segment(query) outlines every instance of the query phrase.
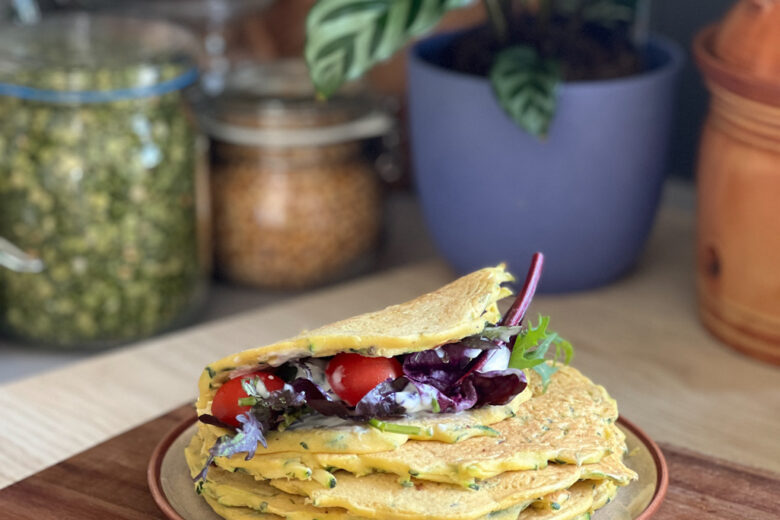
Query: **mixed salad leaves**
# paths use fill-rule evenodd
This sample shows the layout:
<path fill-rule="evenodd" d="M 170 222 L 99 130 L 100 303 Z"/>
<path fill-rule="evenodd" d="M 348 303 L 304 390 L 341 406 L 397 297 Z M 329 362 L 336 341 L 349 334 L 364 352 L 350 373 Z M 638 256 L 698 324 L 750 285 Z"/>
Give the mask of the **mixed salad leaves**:
<path fill-rule="evenodd" d="M 198 420 L 210 424 L 235 429 L 235 433 L 221 436 L 210 451 L 210 456 L 197 480 L 204 478 L 214 457 L 246 453 L 247 461 L 253 457 L 258 445 L 267 446 L 264 433 L 275 430 L 283 431 L 310 415 L 333 416 L 366 424 L 384 431 L 416 435 L 425 434 L 420 427 L 385 422 L 381 419 L 406 416 L 418 412 L 441 413 L 457 412 L 485 406 L 506 404 L 527 387 L 526 369 L 532 369 L 538 373 L 546 390 L 559 358 L 567 365 L 573 356 L 572 345 L 548 329 L 549 317 L 540 317 L 537 326 L 522 323 L 540 278 L 543 256 L 538 252 L 534 257 L 522 290 L 499 324 L 487 327 L 479 334 L 433 349 L 391 358 L 369 357 L 354 353 L 343 353 L 330 358 L 312 358 L 288 362 L 272 372 L 257 371 L 228 381 L 220 387 L 212 403 L 212 415 L 201 415 Z M 549 353 L 554 353 L 551 364 L 546 362 Z"/>

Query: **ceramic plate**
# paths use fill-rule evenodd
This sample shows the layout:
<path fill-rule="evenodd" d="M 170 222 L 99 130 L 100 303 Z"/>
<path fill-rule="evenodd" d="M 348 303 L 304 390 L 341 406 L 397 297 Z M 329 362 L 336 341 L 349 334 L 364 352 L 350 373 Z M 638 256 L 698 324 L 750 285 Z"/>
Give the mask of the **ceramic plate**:
<path fill-rule="evenodd" d="M 148 467 L 148 482 L 156 503 L 169 519 L 176 520 L 221 520 L 195 492 L 184 457 L 184 450 L 195 430 L 195 418 L 184 421 L 171 431 L 155 449 Z M 620 418 L 617 423 L 625 433 L 628 450 L 625 463 L 639 474 L 639 480 L 619 490 L 616 499 L 593 515 L 592 520 L 647 520 L 655 513 L 665 496 L 668 485 L 668 470 L 661 450 L 644 432 L 627 420 Z"/>

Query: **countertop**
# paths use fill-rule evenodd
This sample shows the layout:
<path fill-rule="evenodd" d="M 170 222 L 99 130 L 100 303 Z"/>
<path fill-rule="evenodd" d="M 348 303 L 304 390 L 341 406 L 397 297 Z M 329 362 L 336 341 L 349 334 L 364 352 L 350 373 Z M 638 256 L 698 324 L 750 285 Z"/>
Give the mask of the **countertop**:
<path fill-rule="evenodd" d="M 552 327 L 577 346 L 574 365 L 609 390 L 617 400 L 622 414 L 642 427 L 656 440 L 770 471 L 780 472 L 780 370 L 732 351 L 710 336 L 698 321 L 693 279 L 693 213 L 667 203 L 660 215 L 652 238 L 638 266 L 623 279 L 603 289 L 567 295 L 538 295 L 530 312 L 552 315 Z M 206 363 L 247 347 L 267 343 L 334 320 L 406 300 L 450 281 L 455 276 L 441 260 L 434 258 L 280 301 L 231 317 L 224 317 L 143 343 L 131 345 L 0 386 L 0 407 L 4 413 L 0 425 L 0 488 L 194 399 L 197 379 Z"/>
<path fill-rule="evenodd" d="M 436 258 L 437 254 L 423 223 L 421 211 L 414 197 L 407 192 L 391 192 L 386 201 L 386 229 L 374 272 L 380 272 L 417 261 Z M 84 360 L 99 354 L 94 352 L 63 352 L 39 349 L 17 343 L 7 339 L 0 339 L 0 385 Z M 193 326 L 211 322 L 246 311 L 285 301 L 300 296 L 305 293 L 270 292 L 233 285 L 215 280 L 212 285 L 207 305 Z M 666 183 L 663 199 L 663 207 L 692 211 L 694 206 L 694 190 L 690 183 L 678 180 L 671 180 Z"/>

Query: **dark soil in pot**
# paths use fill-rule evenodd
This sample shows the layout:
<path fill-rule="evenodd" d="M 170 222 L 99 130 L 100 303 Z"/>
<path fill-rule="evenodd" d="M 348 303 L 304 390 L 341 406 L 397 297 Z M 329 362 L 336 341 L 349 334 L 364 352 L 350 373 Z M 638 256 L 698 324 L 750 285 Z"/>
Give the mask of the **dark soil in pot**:
<path fill-rule="evenodd" d="M 622 31 L 612 31 L 600 26 L 591 24 L 580 25 L 572 21 L 558 20 L 546 27 L 542 27 L 534 17 L 526 16 L 517 19 L 510 40 L 514 44 L 527 44 L 539 49 L 544 56 L 556 59 L 561 64 L 564 81 L 597 80 L 612 79 L 636 74 L 644 69 L 641 56 L 628 36 Z M 486 26 L 472 30 L 454 40 L 444 54 L 441 65 L 461 73 L 487 77 L 496 54 L 507 46 L 501 44 L 490 27 Z"/>

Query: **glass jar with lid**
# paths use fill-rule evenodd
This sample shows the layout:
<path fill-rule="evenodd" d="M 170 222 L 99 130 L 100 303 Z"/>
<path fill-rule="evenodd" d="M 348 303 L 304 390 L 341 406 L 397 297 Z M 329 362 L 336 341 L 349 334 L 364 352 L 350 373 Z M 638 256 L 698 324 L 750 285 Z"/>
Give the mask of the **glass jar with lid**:
<path fill-rule="evenodd" d="M 99 16 L 75 15 L 50 19 L 34 26 L 5 28 L 0 35 L 0 277 L 0 326 L 5 333 L 29 342 L 55 347 L 102 347 L 139 339 L 181 324 L 204 299 L 209 267 L 209 218 L 205 139 L 198 131 L 184 91 L 198 78 L 192 54 L 193 41 L 187 32 L 167 23 Z"/>
<path fill-rule="evenodd" d="M 200 48 L 200 88 L 210 94 L 216 94 L 222 90 L 225 78 L 238 56 L 245 56 L 255 39 L 242 37 L 241 24 L 263 12 L 275 0 L 77 0 L 68 0 L 75 7 L 109 14 L 168 20 L 187 28 L 197 38 Z M 275 47 L 260 34 L 260 44 L 265 56 L 273 55 Z"/>
<path fill-rule="evenodd" d="M 362 92 L 350 92 L 324 102 L 315 99 L 304 65 L 297 61 L 284 61 L 279 63 L 242 69 L 229 78 L 227 89 L 202 116 L 206 128 L 212 139 L 212 201 L 214 209 L 214 237 L 217 273 L 230 281 L 264 288 L 291 289 L 311 286 L 345 277 L 369 266 L 379 239 L 383 214 L 381 184 L 377 169 L 390 162 L 382 141 L 395 133 L 394 121 L 382 102 Z"/>

